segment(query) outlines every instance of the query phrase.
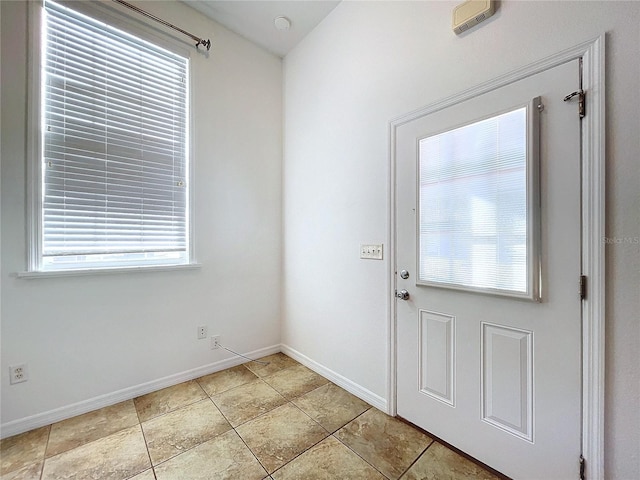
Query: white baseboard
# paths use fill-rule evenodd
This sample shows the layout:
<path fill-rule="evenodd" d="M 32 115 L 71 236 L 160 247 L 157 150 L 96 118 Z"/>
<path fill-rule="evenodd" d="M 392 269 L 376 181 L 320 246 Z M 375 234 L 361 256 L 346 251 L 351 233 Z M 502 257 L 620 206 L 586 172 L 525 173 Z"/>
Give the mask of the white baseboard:
<path fill-rule="evenodd" d="M 358 384 L 331 370 L 285 344 L 281 344 L 281 349 L 282 352 L 319 374 L 356 396 L 382 411 L 387 413 L 388 403 L 386 399 L 374 393 Z"/>
<path fill-rule="evenodd" d="M 244 358 L 234 356 L 217 362 L 131 387 L 55 409 L 9 422 L 0 425 L 0 438 L 5 438 L 57 422 L 102 408 L 171 386 L 238 365 L 247 362 Z M 258 358 L 282 351 L 280 345 L 274 345 L 243 354 L 252 358 Z"/>
<path fill-rule="evenodd" d="M 5 438 L 48 425 L 121 402 L 187 381 L 247 362 L 244 358 L 234 356 L 217 362 L 134 386 L 34 415 L 5 423 L 0 426 L 0 438 Z M 356 396 L 382 411 L 387 412 L 387 400 L 354 382 L 320 364 L 287 345 L 282 344 L 263 348 L 243 354 L 252 358 L 258 358 L 278 352 L 282 352 Z"/>

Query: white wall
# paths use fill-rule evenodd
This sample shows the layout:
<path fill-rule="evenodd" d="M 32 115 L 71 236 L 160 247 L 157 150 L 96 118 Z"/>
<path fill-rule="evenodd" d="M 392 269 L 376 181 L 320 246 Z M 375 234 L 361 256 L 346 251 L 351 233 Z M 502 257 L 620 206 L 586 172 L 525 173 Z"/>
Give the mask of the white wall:
<path fill-rule="evenodd" d="M 348 2 L 341 3 L 285 60 L 285 155 L 283 171 L 284 218 L 284 261 L 283 344 L 355 383 L 374 396 L 386 397 L 386 330 L 388 318 L 388 280 L 390 264 L 358 259 L 358 244 L 386 242 L 390 228 L 388 212 L 388 123 L 391 119 L 607 32 L 607 237 L 636 239 L 634 243 L 607 246 L 606 479 L 632 479 L 640 469 L 639 370 L 640 324 L 639 185 L 640 40 L 639 36 L 640 2 L 500 2 L 497 14 L 478 28 L 459 37 L 451 31 L 451 12 L 456 2 Z"/>
<path fill-rule="evenodd" d="M 208 340 L 196 340 L 196 326 L 207 325 L 211 334 L 222 334 L 222 343 L 237 351 L 248 352 L 280 344 L 281 283 L 282 61 L 178 2 L 141 2 L 146 9 L 213 41 L 210 58 L 195 54 L 192 61 L 195 192 L 195 241 L 200 270 L 23 280 L 13 274 L 26 270 L 26 156 L 25 152 L 27 44 L 26 2 L 2 2 L 2 145 L 2 267 L 1 394 L 3 427 L 19 428 L 30 416 L 42 414 L 83 402 L 200 368 L 230 357 L 224 350 L 210 351 Z M 26 383 L 9 386 L 8 365 L 27 362 L 30 378 Z"/>

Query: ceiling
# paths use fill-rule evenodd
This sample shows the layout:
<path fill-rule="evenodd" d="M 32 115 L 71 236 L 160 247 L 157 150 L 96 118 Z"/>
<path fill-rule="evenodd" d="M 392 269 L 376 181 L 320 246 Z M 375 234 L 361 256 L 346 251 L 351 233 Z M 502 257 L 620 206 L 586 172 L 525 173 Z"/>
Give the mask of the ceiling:
<path fill-rule="evenodd" d="M 341 2 L 330 0 L 229 0 L 224 1 L 214 0 L 181 0 L 185 3 L 233 31 L 283 58 L 292 49 L 332 11 Z M 275 28 L 274 19 L 279 16 L 286 16 L 291 22 L 290 30 L 282 31 Z"/>

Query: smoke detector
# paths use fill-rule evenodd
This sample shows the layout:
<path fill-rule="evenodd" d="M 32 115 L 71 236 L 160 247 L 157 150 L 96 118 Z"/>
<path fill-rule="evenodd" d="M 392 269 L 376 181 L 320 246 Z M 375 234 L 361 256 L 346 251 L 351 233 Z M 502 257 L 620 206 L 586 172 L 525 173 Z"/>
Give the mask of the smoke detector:
<path fill-rule="evenodd" d="M 452 26 L 453 30 L 456 34 L 460 34 L 490 17 L 494 14 L 494 0 L 469 0 L 453 8 L 453 13 Z"/>
<path fill-rule="evenodd" d="M 285 31 L 289 30 L 291 26 L 291 22 L 287 17 L 283 16 L 277 16 L 274 20 L 274 25 L 277 30 L 281 31 Z"/>

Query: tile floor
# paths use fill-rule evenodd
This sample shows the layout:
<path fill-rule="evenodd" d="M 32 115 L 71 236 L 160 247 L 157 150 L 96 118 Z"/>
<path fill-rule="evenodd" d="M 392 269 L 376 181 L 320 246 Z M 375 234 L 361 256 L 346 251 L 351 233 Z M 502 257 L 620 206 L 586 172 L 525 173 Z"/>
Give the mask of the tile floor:
<path fill-rule="evenodd" d="M 419 431 L 381 412 L 281 353 L 263 358 L 269 365 L 248 363 L 6 439 L 1 441 L 1 480 L 104 479 L 160 480 L 187 479 L 292 480 L 341 479 L 353 480 L 490 479 L 497 478 Z"/>

